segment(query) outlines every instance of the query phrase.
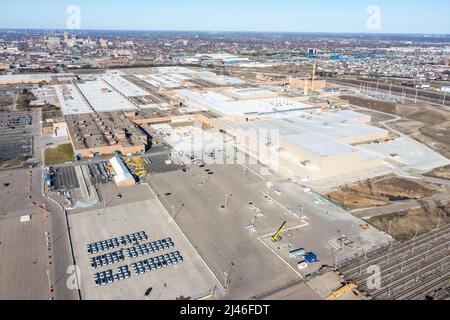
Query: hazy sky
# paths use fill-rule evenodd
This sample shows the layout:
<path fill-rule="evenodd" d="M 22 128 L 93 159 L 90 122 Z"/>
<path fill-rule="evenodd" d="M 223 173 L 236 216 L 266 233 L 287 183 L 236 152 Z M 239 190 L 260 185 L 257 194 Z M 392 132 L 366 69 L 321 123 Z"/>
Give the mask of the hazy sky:
<path fill-rule="evenodd" d="M 0 0 L 0 28 L 43 28 L 66 29 L 69 16 L 66 9 L 71 5 L 79 6 L 81 14 L 80 25 L 82 29 L 154 30 L 261 31 L 318 32 L 370 32 L 393 33 L 439 33 L 450 34 L 450 1 L 446 0 L 289 0 L 74 0 L 70 1 L 60 0 Z M 374 20 L 369 20 L 370 29 L 367 22 L 370 17 L 366 10 L 372 5 L 378 6 L 380 10 L 379 20 L 375 12 Z"/>

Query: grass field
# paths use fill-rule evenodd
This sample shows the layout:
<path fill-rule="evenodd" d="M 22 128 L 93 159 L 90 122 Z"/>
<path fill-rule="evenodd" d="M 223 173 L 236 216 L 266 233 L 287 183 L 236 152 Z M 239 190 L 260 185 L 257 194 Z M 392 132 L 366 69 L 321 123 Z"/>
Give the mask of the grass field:
<path fill-rule="evenodd" d="M 59 146 L 55 148 L 50 148 L 45 150 L 44 159 L 45 157 L 45 164 L 47 165 L 51 165 L 63 163 L 71 161 L 75 160 L 74 159 L 74 153 L 73 148 L 71 144 L 65 144 Z"/>

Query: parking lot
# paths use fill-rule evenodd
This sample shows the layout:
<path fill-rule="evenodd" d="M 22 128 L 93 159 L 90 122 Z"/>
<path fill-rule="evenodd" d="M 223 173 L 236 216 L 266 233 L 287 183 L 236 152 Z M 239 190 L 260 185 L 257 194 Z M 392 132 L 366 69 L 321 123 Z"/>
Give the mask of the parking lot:
<path fill-rule="evenodd" d="M 68 189 L 73 189 L 78 188 L 80 187 L 76 174 L 75 169 L 72 165 L 67 167 L 56 168 L 55 180 L 54 184 L 57 189 L 61 190 Z"/>
<path fill-rule="evenodd" d="M 173 163 L 167 163 L 165 162 L 169 159 L 167 155 L 163 155 L 159 156 L 143 157 L 147 171 L 151 174 L 157 174 L 169 172 L 177 171 L 182 169 L 182 166 L 177 165 Z"/>
<path fill-rule="evenodd" d="M 32 176 L 29 170 L 17 170 L 0 172 L 0 201 L 1 205 L 0 218 L 0 299 L 39 299 L 48 300 L 51 296 L 49 290 L 49 279 L 46 271 L 50 270 L 50 281 L 54 287 L 53 298 L 58 299 L 75 299 L 76 295 L 74 291 L 69 291 L 66 286 L 67 272 L 67 267 L 72 264 L 69 254 L 67 232 L 65 225 L 65 218 L 54 203 L 43 200 L 41 185 L 41 170 L 37 168 L 32 170 Z M 51 248 L 50 255 L 47 246 L 45 232 L 49 232 Z M 24 215 L 31 215 L 31 221 L 25 222 L 20 222 L 20 217 Z M 50 214 L 33 204 L 34 200 L 38 205 L 43 205 L 51 210 Z M 52 256 L 52 264 L 49 266 L 49 256 Z"/>
<path fill-rule="evenodd" d="M 32 157 L 33 152 L 33 148 L 32 137 L 27 135 L 0 135 L 0 162 L 17 159 L 27 159 Z"/>
<path fill-rule="evenodd" d="M 27 112 L 4 112 L 0 114 L 0 133 L 4 133 L 29 129 L 33 123 L 32 114 Z"/>
<path fill-rule="evenodd" d="M 211 292 L 219 284 L 205 264 L 174 223 L 159 202 L 146 186 L 136 186 L 134 193 L 140 192 L 144 198 L 152 197 L 149 200 L 120 204 L 120 199 L 116 199 L 106 208 L 84 211 L 77 210 L 70 213 L 69 218 L 74 246 L 75 257 L 77 264 L 81 269 L 81 294 L 83 299 L 156 300 L 176 299 L 181 296 L 195 298 L 203 297 Z M 151 293 L 147 298 L 144 294 L 151 287 Z M 140 238 L 135 235 L 140 234 Z"/>
<path fill-rule="evenodd" d="M 0 162 L 15 160 L 27 160 L 33 156 L 33 139 L 31 133 L 32 132 L 33 118 L 32 114 L 28 112 L 7 112 L 0 114 Z"/>
<path fill-rule="evenodd" d="M 299 272 L 278 256 L 277 248 L 274 250 L 265 245 L 259 238 L 275 233 L 285 220 L 288 229 L 294 228 L 300 231 L 307 227 L 305 223 L 276 202 L 266 198 L 263 192 L 265 184 L 262 179 L 250 172 L 245 172 L 242 166 L 228 166 L 215 165 L 206 167 L 190 166 L 186 170 L 151 176 L 147 179 L 168 210 L 173 212 L 179 225 L 224 286 L 229 282 L 229 293 L 227 297 L 231 299 L 247 299 L 282 284 L 301 279 Z"/>

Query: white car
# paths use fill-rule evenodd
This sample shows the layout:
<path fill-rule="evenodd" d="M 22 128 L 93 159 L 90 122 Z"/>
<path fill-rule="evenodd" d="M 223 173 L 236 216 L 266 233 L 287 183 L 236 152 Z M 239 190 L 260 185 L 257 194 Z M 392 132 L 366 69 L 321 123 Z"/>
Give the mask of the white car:
<path fill-rule="evenodd" d="M 307 268 L 308 266 L 308 264 L 304 261 L 300 262 L 298 264 L 298 269 L 302 270 Z"/>

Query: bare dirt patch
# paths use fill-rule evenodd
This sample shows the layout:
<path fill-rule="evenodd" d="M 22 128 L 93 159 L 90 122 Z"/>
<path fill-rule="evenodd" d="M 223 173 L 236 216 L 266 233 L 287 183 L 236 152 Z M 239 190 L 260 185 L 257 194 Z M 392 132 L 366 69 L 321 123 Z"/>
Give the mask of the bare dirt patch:
<path fill-rule="evenodd" d="M 402 178 L 392 175 L 376 178 L 344 186 L 332 191 L 326 195 L 327 198 L 341 206 L 347 210 L 375 207 L 388 205 L 400 201 L 404 201 L 414 199 L 421 199 L 430 197 L 440 192 L 444 191 L 441 187 L 436 185 L 419 181 Z"/>
<path fill-rule="evenodd" d="M 424 175 L 427 176 L 441 179 L 445 179 L 450 180 L 450 165 L 447 166 L 438 168 Z"/>
<path fill-rule="evenodd" d="M 450 223 L 450 204 L 449 202 L 441 204 L 434 208 L 424 208 L 412 209 L 396 213 L 372 218 L 367 221 L 377 228 L 386 232 L 390 232 L 394 238 L 400 241 L 406 241 L 413 238 L 417 232 L 418 236 L 429 232 L 439 226 L 443 226 Z"/>
<path fill-rule="evenodd" d="M 397 105 L 394 103 L 380 101 L 361 98 L 360 97 L 348 96 L 341 96 L 340 99 L 348 101 L 348 103 L 356 106 L 360 106 L 366 108 L 378 111 L 392 114 L 396 114 L 396 111 Z"/>

